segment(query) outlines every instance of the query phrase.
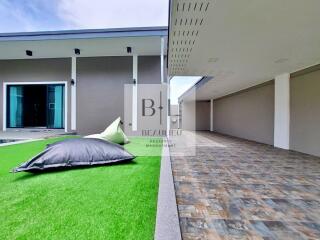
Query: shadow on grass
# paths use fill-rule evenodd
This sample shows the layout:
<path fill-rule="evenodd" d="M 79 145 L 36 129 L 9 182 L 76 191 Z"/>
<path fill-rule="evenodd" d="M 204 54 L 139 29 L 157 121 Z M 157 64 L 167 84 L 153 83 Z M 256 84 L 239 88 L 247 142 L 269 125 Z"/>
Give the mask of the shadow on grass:
<path fill-rule="evenodd" d="M 139 164 L 133 160 L 126 160 L 124 161 L 111 163 L 98 165 L 94 165 L 76 166 L 60 167 L 47 169 L 43 170 L 36 170 L 21 172 L 20 173 L 25 173 L 25 174 L 21 176 L 17 176 L 14 180 L 15 181 L 20 181 L 25 180 L 39 176 L 44 175 L 53 174 L 61 172 L 72 171 L 77 171 L 86 169 L 99 168 L 111 166 L 124 165 L 134 165 Z M 19 174 L 19 173 L 13 173 L 14 175 Z"/>

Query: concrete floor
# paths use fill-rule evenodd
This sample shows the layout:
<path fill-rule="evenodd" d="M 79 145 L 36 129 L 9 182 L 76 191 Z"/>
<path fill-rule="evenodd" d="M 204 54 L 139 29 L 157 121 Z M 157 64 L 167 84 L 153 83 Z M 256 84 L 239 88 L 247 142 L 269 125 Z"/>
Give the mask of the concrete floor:
<path fill-rule="evenodd" d="M 183 239 L 270 239 L 320 239 L 320 158 L 295 152 L 276 149 L 271 146 L 207 132 L 198 132 L 196 138 L 196 156 L 186 154 L 178 156 L 177 152 L 188 152 L 188 149 L 178 148 L 171 148 L 172 155 L 172 164 L 181 230 Z"/>
<path fill-rule="evenodd" d="M 7 129 L 7 131 L 0 131 L 0 140 L 13 140 L 11 139 L 17 140 L 30 141 L 30 140 L 46 138 L 62 135 L 67 134 L 64 130 L 57 130 L 37 129 Z M 0 144 L 0 146 L 8 145 L 17 143 L 18 142 L 13 142 L 11 143 L 6 143 Z"/>

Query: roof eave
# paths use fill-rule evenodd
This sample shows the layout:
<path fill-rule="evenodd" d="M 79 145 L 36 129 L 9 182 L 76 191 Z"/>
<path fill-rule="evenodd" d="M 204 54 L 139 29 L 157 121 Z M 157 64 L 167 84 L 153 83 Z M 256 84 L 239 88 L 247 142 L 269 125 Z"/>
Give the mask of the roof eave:
<path fill-rule="evenodd" d="M 137 28 L 122 28 L 100 29 L 94 29 L 72 30 L 50 31 L 28 32 L 6 33 L 0 33 L 0 41 L 22 41 L 45 40 L 55 40 L 78 39 L 103 38 L 128 37 L 134 37 L 157 36 L 168 36 L 168 27 L 139 27 Z"/>
<path fill-rule="evenodd" d="M 187 90 L 178 97 L 178 102 L 180 102 L 190 94 L 192 90 L 196 90 L 207 83 L 209 81 L 214 78 L 212 77 L 203 77 L 200 79 L 193 85 Z"/>

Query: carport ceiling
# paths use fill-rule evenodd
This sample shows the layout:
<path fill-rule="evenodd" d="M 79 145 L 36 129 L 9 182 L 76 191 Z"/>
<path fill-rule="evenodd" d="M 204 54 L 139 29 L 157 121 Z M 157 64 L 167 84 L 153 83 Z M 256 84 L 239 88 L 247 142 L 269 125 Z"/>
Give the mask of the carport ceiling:
<path fill-rule="evenodd" d="M 277 75 L 286 72 L 290 73 L 320 63 L 320 33 L 319 29 L 320 17 L 319 11 L 320 7 L 320 0 L 229 0 L 172 0 L 171 9 L 169 48 L 169 72 L 171 76 L 177 75 L 193 76 L 213 76 L 214 78 L 205 85 L 198 89 L 197 95 L 202 99 L 216 98 L 272 79 Z"/>

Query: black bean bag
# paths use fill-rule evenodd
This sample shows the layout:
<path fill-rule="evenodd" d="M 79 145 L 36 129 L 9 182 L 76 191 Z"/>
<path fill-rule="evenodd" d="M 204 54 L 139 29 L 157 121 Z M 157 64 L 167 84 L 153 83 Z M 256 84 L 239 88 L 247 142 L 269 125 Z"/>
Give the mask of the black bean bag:
<path fill-rule="evenodd" d="M 128 161 L 134 159 L 134 156 L 126 151 L 119 145 L 101 139 L 80 138 L 76 139 L 70 139 L 57 142 L 53 144 L 49 144 L 45 150 L 34 157 L 30 160 L 24 163 L 11 171 L 15 173 L 23 171 L 33 172 L 37 171 L 50 170 L 57 168 L 68 168 L 84 166 L 101 165 L 124 161 Z"/>

